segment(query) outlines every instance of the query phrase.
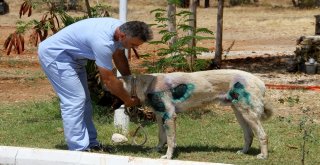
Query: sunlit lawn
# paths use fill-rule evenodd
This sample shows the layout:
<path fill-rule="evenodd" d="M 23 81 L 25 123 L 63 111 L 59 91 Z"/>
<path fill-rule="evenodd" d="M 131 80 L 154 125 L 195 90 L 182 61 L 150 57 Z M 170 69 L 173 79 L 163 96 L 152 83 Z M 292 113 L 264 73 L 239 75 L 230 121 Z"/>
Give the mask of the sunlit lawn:
<path fill-rule="evenodd" d="M 234 153 L 241 148 L 243 143 L 242 132 L 231 110 L 219 110 L 219 113 L 209 110 L 210 106 L 204 108 L 201 112 L 189 112 L 178 116 L 177 133 L 177 149 L 173 159 L 240 164 L 301 164 L 302 152 L 301 145 L 303 141 L 302 137 L 302 133 L 299 129 L 299 123 L 293 123 L 288 119 L 275 116 L 270 120 L 264 123 L 265 128 L 269 136 L 269 148 L 270 154 L 269 159 L 265 160 L 257 160 L 255 155 L 259 153 L 259 147 L 256 138 L 248 155 L 238 155 Z M 57 149 L 67 149 L 64 139 L 61 118 L 58 103 L 56 99 L 49 102 L 30 102 L 17 105 L 0 105 L 0 145 L 11 146 L 18 146 L 42 148 Z M 115 130 L 113 124 L 113 114 L 107 113 L 105 109 L 95 105 L 95 111 L 94 118 L 99 136 L 99 140 L 103 143 L 113 146 L 115 150 L 114 154 L 158 158 L 165 153 L 165 149 L 162 153 L 154 152 L 150 151 L 157 143 L 157 126 L 149 122 L 145 128 L 148 133 L 148 141 L 143 147 L 131 145 L 130 140 L 133 138 L 129 136 L 129 142 L 125 144 L 117 145 L 112 144 L 110 139 Z M 318 155 L 320 150 L 319 141 L 312 142 L 307 140 L 306 149 L 308 153 L 305 158 L 306 164 L 320 164 L 320 159 Z M 312 133 L 314 137 L 311 140 L 319 139 L 319 126 L 314 123 Z M 137 125 L 131 123 L 130 128 L 130 135 L 134 131 Z"/>

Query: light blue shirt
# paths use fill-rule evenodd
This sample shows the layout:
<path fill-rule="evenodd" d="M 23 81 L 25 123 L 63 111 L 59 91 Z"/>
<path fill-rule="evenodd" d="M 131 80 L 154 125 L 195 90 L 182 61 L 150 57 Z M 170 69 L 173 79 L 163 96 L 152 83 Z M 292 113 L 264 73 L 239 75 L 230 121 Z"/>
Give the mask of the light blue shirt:
<path fill-rule="evenodd" d="M 113 68 L 112 60 L 112 56 L 116 49 L 123 49 L 121 42 L 114 41 L 114 35 L 116 28 L 120 26 L 123 22 L 119 20 L 112 18 L 91 18 L 89 19 L 85 19 L 70 25 L 64 28 L 57 33 L 49 37 L 39 44 L 38 52 L 42 62 L 47 66 L 53 62 L 57 62 L 58 67 L 63 69 L 64 68 L 66 69 L 70 67 L 82 66 L 86 65 L 87 59 L 94 60 L 98 66 L 102 67 L 109 70 Z"/>

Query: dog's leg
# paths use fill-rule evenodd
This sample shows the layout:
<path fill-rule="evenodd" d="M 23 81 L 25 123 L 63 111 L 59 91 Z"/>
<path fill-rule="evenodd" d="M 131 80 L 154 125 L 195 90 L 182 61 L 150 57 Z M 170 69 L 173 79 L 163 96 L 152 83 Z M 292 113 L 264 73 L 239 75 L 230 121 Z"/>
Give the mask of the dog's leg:
<path fill-rule="evenodd" d="M 162 116 L 158 114 L 156 114 L 156 116 L 158 127 L 158 140 L 159 140 L 158 144 L 156 148 L 156 151 L 160 151 L 167 142 L 167 137 L 164 126 L 164 122 Z"/>
<path fill-rule="evenodd" d="M 268 140 L 267 135 L 264 130 L 261 123 L 259 118 L 255 112 L 256 112 L 260 111 L 255 109 L 256 108 L 251 108 L 249 109 L 240 111 L 244 119 L 248 124 L 257 136 L 260 143 L 260 145 L 261 153 L 257 155 L 257 158 L 260 159 L 266 159 L 268 156 Z"/>
<path fill-rule="evenodd" d="M 174 112 L 170 118 L 165 120 L 164 123 L 164 127 L 167 137 L 167 146 L 168 144 L 166 155 L 165 155 L 160 158 L 165 159 L 171 159 L 175 148 L 176 148 L 176 115 Z"/>
<path fill-rule="evenodd" d="M 163 126 L 166 136 L 167 146 L 167 150 L 166 155 L 165 155 L 160 158 L 165 159 L 171 159 L 175 148 L 176 148 L 176 119 L 175 106 L 172 104 L 170 95 L 165 94 L 163 98 L 162 96 L 162 101 L 164 104 L 165 108 L 165 112 L 161 112 L 162 114 Z"/>
<path fill-rule="evenodd" d="M 242 150 L 237 151 L 238 154 L 247 153 L 251 146 L 253 139 L 254 134 L 253 134 L 252 130 L 241 114 L 236 108 L 237 107 L 232 106 L 233 109 L 238 122 L 242 128 L 243 129 L 244 137 L 244 146 Z"/>
<path fill-rule="evenodd" d="M 247 86 L 243 83 L 239 82 L 234 83 L 232 87 L 227 94 L 227 99 L 231 101 L 235 109 L 234 110 L 237 116 L 238 120 L 240 119 L 240 124 L 244 127 L 244 131 L 247 136 L 247 138 L 245 134 L 245 141 L 247 141 L 244 147 L 243 151 L 246 151 L 250 145 L 252 141 L 250 136 L 250 132 L 243 123 L 247 123 L 250 127 L 252 131 L 256 134 L 259 140 L 260 144 L 261 153 L 256 158 L 262 159 L 266 159 L 268 155 L 267 145 L 268 141 L 267 136 L 264 130 L 260 121 L 262 114 L 260 114 L 264 111 L 263 102 L 263 96 L 261 94 L 265 88 L 260 88 L 256 89 L 257 87 L 253 88 L 253 86 Z M 246 121 L 241 123 L 242 118 Z"/>
<path fill-rule="evenodd" d="M 157 148 L 160 148 L 159 149 L 167 142 L 168 147 L 167 150 L 166 155 L 162 156 L 161 158 L 167 159 L 171 159 L 174 151 L 174 149 L 176 146 L 176 137 L 175 132 L 176 134 L 176 128 L 175 124 L 176 118 L 175 107 L 172 103 L 172 101 L 171 94 L 166 92 L 153 92 L 155 93 L 150 93 L 148 94 L 148 98 L 152 107 L 153 107 L 154 111 L 157 116 L 157 119 L 159 127 L 159 142 Z"/>

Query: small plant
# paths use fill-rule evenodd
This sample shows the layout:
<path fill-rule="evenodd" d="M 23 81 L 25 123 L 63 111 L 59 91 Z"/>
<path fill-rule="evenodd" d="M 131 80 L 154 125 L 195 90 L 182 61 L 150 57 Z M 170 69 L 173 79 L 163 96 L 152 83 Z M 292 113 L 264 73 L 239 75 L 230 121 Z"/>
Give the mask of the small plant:
<path fill-rule="evenodd" d="M 16 32 L 15 32 L 11 34 L 7 37 L 7 38 L 4 44 L 4 47 L 7 51 L 7 55 L 9 55 L 10 54 L 12 49 L 16 50 L 16 51 L 19 55 L 23 50 L 24 52 L 24 38 L 20 33 Z"/>
<path fill-rule="evenodd" d="M 37 46 L 39 42 L 40 42 L 47 38 L 50 32 L 54 34 L 58 32 L 62 28 L 82 19 L 88 18 L 87 14 L 81 17 L 74 17 L 74 18 L 67 14 L 63 7 L 57 7 L 56 1 L 52 0 L 24 0 L 21 5 L 19 13 L 20 19 L 24 15 L 31 16 L 33 9 L 43 5 L 45 5 L 48 7 L 47 10 L 39 21 L 34 19 L 28 22 L 25 22 L 21 20 L 17 22 L 17 30 L 9 35 L 6 40 L 4 45 L 7 55 L 10 55 L 11 52 L 14 51 L 19 54 L 23 53 L 25 46 L 25 40 L 24 36 L 25 32 L 31 28 L 32 32 L 29 38 L 30 43 L 34 46 Z M 93 17 L 101 17 L 110 15 L 107 10 L 111 7 L 102 4 L 98 4 L 95 6 L 90 8 L 90 12 Z M 62 22 L 64 26 L 60 25 L 60 22 Z"/>
<path fill-rule="evenodd" d="M 282 98 L 278 99 L 279 103 L 283 104 L 287 102 L 288 103 L 290 107 L 294 106 L 294 105 L 299 103 L 300 101 L 299 96 L 296 96 L 292 97 L 290 96 L 286 98 Z"/>
<path fill-rule="evenodd" d="M 32 13 L 32 5 L 33 7 L 32 2 L 31 0 L 23 0 L 25 1 L 21 4 L 19 14 L 20 19 L 22 15 L 28 14 L 28 17 L 30 17 Z"/>
<path fill-rule="evenodd" d="M 27 29 L 31 26 L 31 23 L 26 23 L 22 21 L 19 21 L 17 22 L 16 31 L 10 34 L 7 38 L 4 43 L 4 47 L 6 51 L 7 56 L 8 55 L 10 54 L 12 50 L 16 51 L 17 54 L 21 54 L 24 50 L 24 48 L 25 40 L 23 35 Z"/>
<path fill-rule="evenodd" d="M 32 20 L 28 22 L 27 23 L 21 20 L 17 22 L 17 30 L 9 35 L 6 40 L 4 46 L 5 49 L 7 53 L 7 55 L 10 55 L 11 51 L 14 50 L 19 54 L 21 54 L 24 50 L 25 44 L 24 33 L 29 29 L 32 27 L 33 32 L 30 36 L 30 41 L 32 45 L 37 46 L 37 44 L 47 38 L 48 34 L 48 30 L 51 29 L 53 33 L 56 33 L 60 27 L 57 15 L 58 9 L 54 8 L 51 1 L 43 0 L 42 1 L 42 3 L 46 3 L 49 7 L 49 11 L 45 13 L 40 21 L 34 20 Z M 40 5 L 41 3 L 37 1 L 27 0 L 25 0 L 21 5 L 19 13 L 20 18 L 27 13 L 28 13 L 27 17 L 30 17 L 32 13 L 32 9 Z"/>
<path fill-rule="evenodd" d="M 311 109 L 307 107 L 308 108 L 302 108 L 302 110 L 303 114 L 304 114 L 300 120 L 299 127 L 299 129 L 302 134 L 301 153 L 301 164 L 304 165 L 305 163 L 306 157 L 309 153 L 307 145 L 307 143 L 312 143 L 316 141 L 316 139 L 313 134 L 313 130 L 315 129 L 315 125 L 314 120 L 312 117 L 313 114 L 310 114 L 311 110 Z"/>
<path fill-rule="evenodd" d="M 168 71 L 168 69 L 174 69 L 174 71 L 194 71 L 198 68 L 195 68 L 196 64 L 192 64 L 194 65 L 190 68 L 187 63 L 187 56 L 195 56 L 203 52 L 209 52 L 208 48 L 196 46 L 194 47 L 188 47 L 188 45 L 192 40 L 199 41 L 203 40 L 214 39 L 213 32 L 205 28 L 198 28 L 194 29 L 193 27 L 188 25 L 191 20 L 187 18 L 194 13 L 187 11 L 182 11 L 174 15 L 179 18 L 177 25 L 177 32 L 170 32 L 167 28 L 167 21 L 170 19 L 166 17 L 166 10 L 162 9 L 156 9 L 151 11 L 152 14 L 154 14 L 157 24 L 153 24 L 150 26 L 155 26 L 161 29 L 158 33 L 162 35 L 161 40 L 155 41 L 151 41 L 150 44 L 161 45 L 167 45 L 167 44 L 171 38 L 175 37 L 178 39 L 173 44 L 167 47 L 158 49 L 157 55 L 161 57 L 159 61 L 150 69 L 154 71 L 163 72 Z M 187 31 L 195 31 L 194 35 L 189 35 Z M 209 35 L 210 36 L 205 36 L 199 35 L 201 33 Z"/>

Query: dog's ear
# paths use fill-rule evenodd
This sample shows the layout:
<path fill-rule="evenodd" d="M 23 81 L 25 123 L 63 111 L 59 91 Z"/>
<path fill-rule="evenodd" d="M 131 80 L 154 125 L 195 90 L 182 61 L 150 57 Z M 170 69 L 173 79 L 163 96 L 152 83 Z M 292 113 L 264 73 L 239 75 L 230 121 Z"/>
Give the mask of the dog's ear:
<path fill-rule="evenodd" d="M 104 93 L 102 97 L 100 99 L 97 104 L 102 106 L 106 106 L 111 108 L 113 110 L 118 109 L 121 105 L 125 104 L 124 103 L 121 99 L 116 96 L 112 94 L 108 91 L 104 91 Z"/>

